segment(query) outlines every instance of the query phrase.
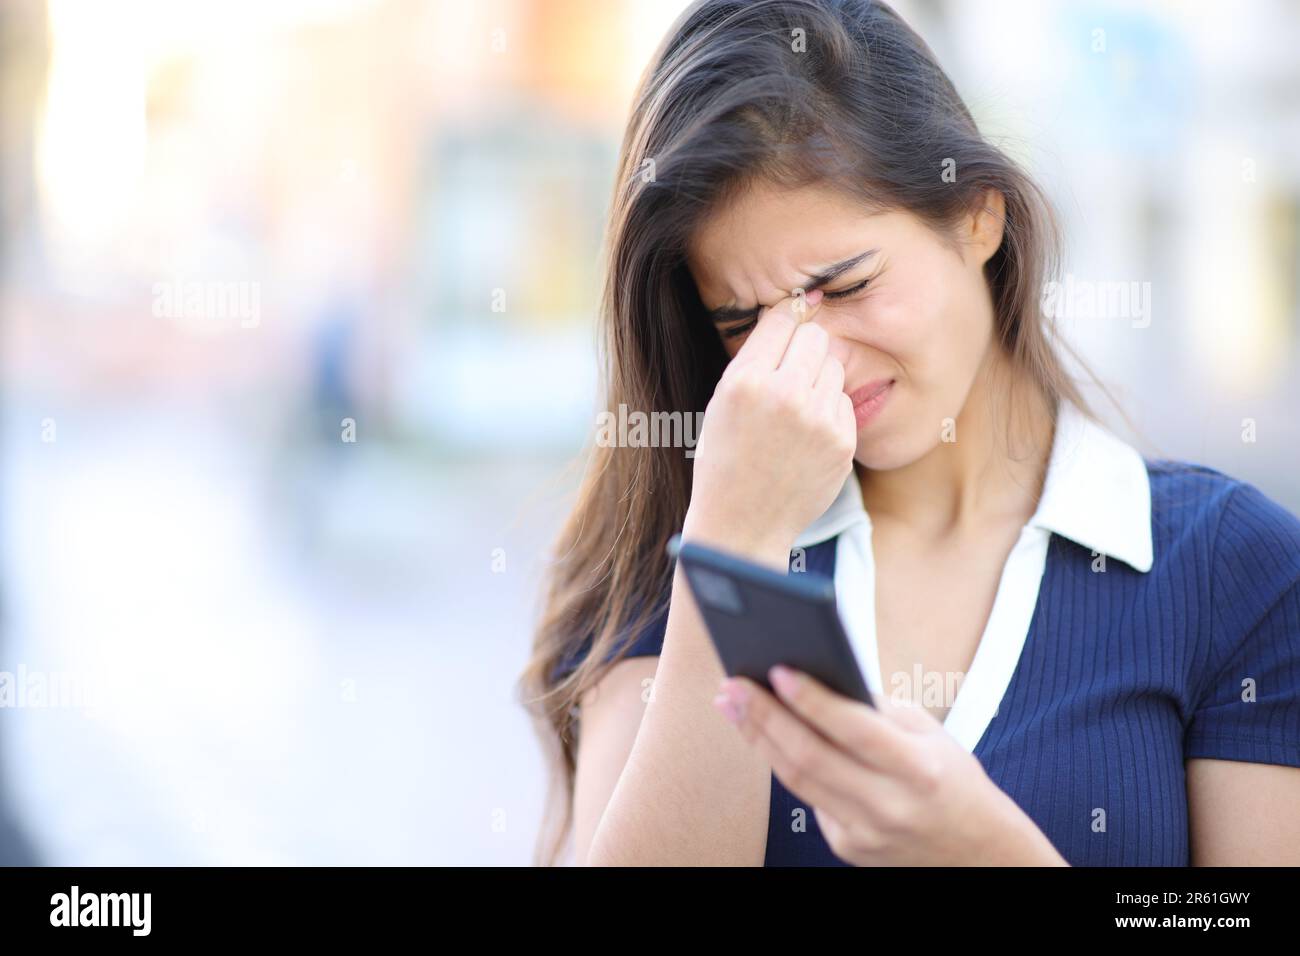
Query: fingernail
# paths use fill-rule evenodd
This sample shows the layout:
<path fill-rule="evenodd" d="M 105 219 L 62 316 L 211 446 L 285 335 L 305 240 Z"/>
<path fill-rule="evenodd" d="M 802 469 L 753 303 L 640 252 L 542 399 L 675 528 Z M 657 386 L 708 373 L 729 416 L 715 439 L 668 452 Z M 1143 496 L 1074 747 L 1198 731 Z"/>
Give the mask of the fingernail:
<path fill-rule="evenodd" d="M 822 290 L 817 289 L 804 293 L 804 298 L 809 306 L 814 306 L 820 302 L 824 294 Z"/>
<path fill-rule="evenodd" d="M 737 713 L 729 698 L 724 694 L 719 694 L 714 698 L 713 702 L 715 706 L 723 715 L 728 721 L 734 724 L 739 722 L 739 718 Z"/>
<path fill-rule="evenodd" d="M 738 719 L 744 719 L 748 702 L 748 692 L 740 682 L 729 679 L 724 682 L 722 693 L 726 695 L 735 712 Z"/>
<path fill-rule="evenodd" d="M 792 697 L 800 684 L 798 678 L 794 671 L 782 665 L 776 665 L 770 670 L 769 677 L 774 687 L 778 693 L 785 697 Z"/>

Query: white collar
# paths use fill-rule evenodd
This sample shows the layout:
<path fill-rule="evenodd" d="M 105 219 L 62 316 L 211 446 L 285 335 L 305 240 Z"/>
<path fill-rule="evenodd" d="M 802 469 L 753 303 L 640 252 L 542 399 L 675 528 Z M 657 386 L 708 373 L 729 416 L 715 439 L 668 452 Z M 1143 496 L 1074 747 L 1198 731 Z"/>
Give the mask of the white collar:
<path fill-rule="evenodd" d="M 1070 401 L 1062 397 L 1044 486 L 1037 509 L 1027 524 L 1057 533 L 1092 551 L 1121 560 L 1140 572 L 1149 572 L 1153 563 L 1150 486 L 1146 463 L 1137 450 L 1088 417 Z M 828 540 L 861 520 L 871 527 L 855 472 L 851 471 L 835 501 L 795 539 L 795 547 L 806 547 Z"/>

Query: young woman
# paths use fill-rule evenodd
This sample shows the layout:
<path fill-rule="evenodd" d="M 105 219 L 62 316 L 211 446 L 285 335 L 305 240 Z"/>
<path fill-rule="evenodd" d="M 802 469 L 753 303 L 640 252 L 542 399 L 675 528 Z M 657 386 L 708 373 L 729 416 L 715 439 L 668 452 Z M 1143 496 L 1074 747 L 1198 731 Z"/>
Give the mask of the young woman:
<path fill-rule="evenodd" d="M 643 80 L 623 144 L 610 228 L 604 316 L 608 408 L 706 415 L 693 459 L 680 447 L 600 447 L 559 544 L 548 601 L 523 689 L 550 742 L 558 744 L 560 812 L 539 848 L 552 863 L 571 828 L 578 864 L 958 864 L 1137 865 L 1300 863 L 1300 521 L 1249 484 L 1196 464 L 1146 459 L 1099 424 L 1058 359 L 1041 302 L 1057 248 L 1048 207 L 1029 178 L 986 141 L 926 45 L 885 5 L 867 0 L 704 0 L 681 16 Z M 841 614 L 879 709 L 853 703 L 796 673 L 773 673 L 777 694 L 724 675 L 684 582 L 665 558 L 664 543 L 675 532 L 783 570 L 833 575 Z"/>

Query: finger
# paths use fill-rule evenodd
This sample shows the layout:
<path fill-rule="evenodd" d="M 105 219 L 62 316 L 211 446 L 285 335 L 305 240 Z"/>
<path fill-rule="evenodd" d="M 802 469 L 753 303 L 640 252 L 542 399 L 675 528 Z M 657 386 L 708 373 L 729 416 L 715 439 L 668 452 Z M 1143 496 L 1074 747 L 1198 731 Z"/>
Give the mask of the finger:
<path fill-rule="evenodd" d="M 833 422 L 836 432 L 840 433 L 856 452 L 857 438 L 857 423 L 851 399 L 841 390 L 833 392 L 829 389 L 822 389 L 820 385 L 814 388 L 816 395 L 815 401 L 823 411 L 823 414 Z"/>
<path fill-rule="evenodd" d="M 761 336 L 750 360 L 760 362 L 768 371 L 779 367 L 796 330 L 815 314 L 824 295 L 819 289 L 806 293 L 800 289 L 761 312 L 755 328 L 736 356 L 739 360 L 764 325 L 769 326 Z"/>
<path fill-rule="evenodd" d="M 828 844 L 833 848 L 847 837 L 849 829 L 846 825 L 826 811 L 814 806 L 813 811 L 822 835 Z M 858 865 L 871 865 L 859 863 Z M 854 862 L 846 860 L 845 862 Z"/>
<path fill-rule="evenodd" d="M 873 792 L 873 783 L 866 768 L 846 757 L 832 745 L 815 734 L 810 734 L 826 752 L 826 756 L 803 750 L 789 750 L 789 744 L 764 731 L 754 730 L 748 740 L 759 752 L 786 789 L 801 802 L 811 807 L 824 810 L 839 820 L 872 820 L 872 813 L 866 795 Z"/>
<path fill-rule="evenodd" d="M 806 321 L 795 330 L 779 366 L 776 371 L 778 377 L 811 388 L 819 374 L 828 352 L 830 341 L 828 333 L 816 322 Z"/>
<path fill-rule="evenodd" d="M 810 675 L 779 665 L 773 668 L 769 676 L 781 702 L 806 723 L 833 742 L 851 757 L 880 772 L 892 776 L 905 775 L 916 769 L 913 757 L 915 747 L 906 730 L 876 708 L 833 692 Z"/>
<path fill-rule="evenodd" d="M 732 365 L 739 363 L 753 363 L 767 370 L 774 370 L 779 366 L 791 339 L 801 322 L 801 316 L 796 315 L 791 306 L 793 301 L 788 298 L 761 312 L 754 327 L 732 361 Z"/>
<path fill-rule="evenodd" d="M 795 288 L 789 298 L 791 311 L 797 320 L 803 322 L 810 320 L 822 301 L 824 294 L 821 290 L 806 291 L 801 288 Z"/>
<path fill-rule="evenodd" d="M 852 401 L 847 394 L 842 392 L 835 398 L 837 419 L 837 424 L 847 434 L 857 435 L 857 420 Z"/>
<path fill-rule="evenodd" d="M 883 713 L 897 724 L 907 729 L 919 732 L 928 732 L 936 728 L 941 728 L 942 724 L 919 703 L 908 699 L 895 699 L 892 695 L 885 701 L 889 706 Z"/>
<path fill-rule="evenodd" d="M 824 808 L 838 818 L 848 820 L 868 817 L 868 809 L 864 804 L 864 795 L 883 792 L 891 782 L 850 757 L 792 713 L 757 683 L 740 678 L 748 697 L 738 728 L 747 741 L 756 746 L 789 791 L 810 805 Z"/>
<path fill-rule="evenodd" d="M 842 362 L 828 352 L 824 358 L 814 384 L 814 390 L 828 406 L 833 404 L 837 394 L 843 394 L 843 388 L 845 380 L 845 372 Z"/>

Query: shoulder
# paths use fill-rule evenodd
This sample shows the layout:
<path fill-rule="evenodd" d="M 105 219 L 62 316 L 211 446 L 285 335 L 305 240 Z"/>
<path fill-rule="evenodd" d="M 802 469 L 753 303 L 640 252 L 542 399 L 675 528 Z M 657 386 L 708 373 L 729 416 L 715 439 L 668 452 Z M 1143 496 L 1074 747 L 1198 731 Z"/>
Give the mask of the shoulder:
<path fill-rule="evenodd" d="M 1169 566 L 1175 565 L 1205 585 L 1201 597 L 1208 608 L 1214 653 L 1221 655 L 1239 649 L 1247 634 L 1260 631 L 1259 640 L 1276 642 L 1279 629 L 1300 629 L 1300 518 L 1251 483 L 1203 465 L 1182 461 L 1159 460 L 1147 462 L 1151 480 L 1153 533 L 1171 558 Z"/>
<path fill-rule="evenodd" d="M 655 602 L 647 602 L 629 609 L 623 616 L 612 641 L 607 642 L 602 658 L 606 665 L 612 665 L 626 658 L 659 656 L 665 638 L 671 589 L 667 587 Z M 551 680 L 554 684 L 568 677 L 592 652 L 596 637 L 593 628 L 589 628 L 562 653 L 551 670 Z"/>
<path fill-rule="evenodd" d="M 1181 460 L 1158 459 L 1146 461 L 1150 482 L 1153 525 L 1166 520 L 1186 531 L 1205 537 L 1219 556 L 1263 549 L 1277 558 L 1282 567 L 1300 574 L 1300 518 L 1253 484 L 1208 466 Z"/>

